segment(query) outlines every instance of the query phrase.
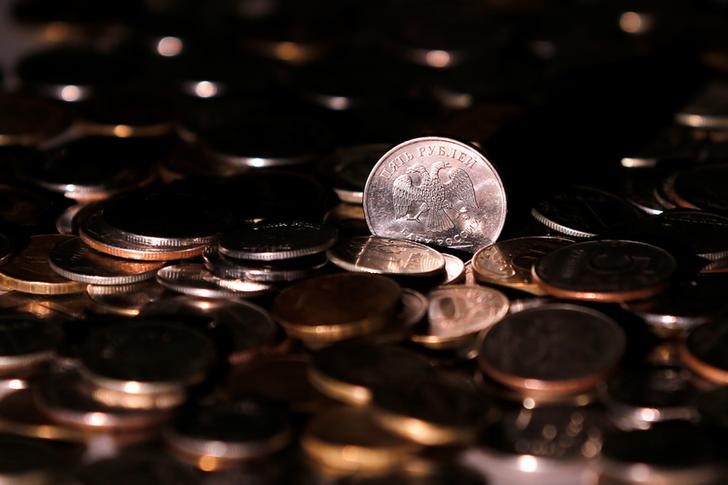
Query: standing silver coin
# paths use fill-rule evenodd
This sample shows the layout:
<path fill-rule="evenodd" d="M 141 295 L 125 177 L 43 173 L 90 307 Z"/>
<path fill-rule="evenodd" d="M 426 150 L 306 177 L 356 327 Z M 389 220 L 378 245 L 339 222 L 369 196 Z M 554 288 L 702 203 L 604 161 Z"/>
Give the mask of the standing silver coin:
<path fill-rule="evenodd" d="M 506 214 L 506 197 L 504 187 L 496 170 L 486 158 L 472 147 L 451 139 L 439 137 L 424 137 L 410 140 L 395 146 L 378 161 L 368 178 L 364 193 L 364 209 L 367 223 L 372 233 L 378 236 L 411 240 L 473 252 L 478 248 L 496 241 L 504 225 Z"/>

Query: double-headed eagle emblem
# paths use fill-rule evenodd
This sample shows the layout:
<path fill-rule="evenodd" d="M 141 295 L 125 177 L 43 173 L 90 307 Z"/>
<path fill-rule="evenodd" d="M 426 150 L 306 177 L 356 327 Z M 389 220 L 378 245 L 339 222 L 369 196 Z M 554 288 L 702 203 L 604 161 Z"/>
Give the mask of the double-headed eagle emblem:
<path fill-rule="evenodd" d="M 393 183 L 393 197 L 395 217 L 400 218 L 407 216 L 407 220 L 415 220 L 421 223 L 420 218 L 425 213 L 424 225 L 429 232 L 440 232 L 453 228 L 454 224 L 445 208 L 455 208 L 458 203 L 464 208 L 474 209 L 478 207 L 473 184 L 467 172 L 460 168 L 451 168 L 447 162 L 438 161 L 432 165 L 429 172 L 423 165 L 417 165 L 409 168 L 404 175 L 397 177 Z M 413 204 L 417 202 L 416 213 L 412 216 L 408 215 Z M 440 174 L 444 169 L 449 169 L 445 176 Z"/>

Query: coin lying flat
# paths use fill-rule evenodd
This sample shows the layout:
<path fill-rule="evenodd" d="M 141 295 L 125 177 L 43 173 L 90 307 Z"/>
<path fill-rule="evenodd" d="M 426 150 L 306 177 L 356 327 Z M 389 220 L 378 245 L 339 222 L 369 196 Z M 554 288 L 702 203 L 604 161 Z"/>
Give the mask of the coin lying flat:
<path fill-rule="evenodd" d="M 698 256 L 711 260 L 717 260 L 728 257 L 728 217 L 697 210 L 668 210 L 649 220 L 641 229 L 651 236 L 653 235 L 668 241 L 673 241 L 691 249 Z"/>
<path fill-rule="evenodd" d="M 673 182 L 674 197 L 679 206 L 685 208 L 698 209 L 721 214 L 728 214 L 728 198 L 725 194 L 724 188 L 728 177 L 728 164 L 709 164 L 693 168 L 687 171 L 678 173 Z"/>
<path fill-rule="evenodd" d="M 514 288 L 538 295 L 545 294 L 533 281 L 531 271 L 533 266 L 540 258 L 554 250 L 572 243 L 572 241 L 564 238 L 542 236 L 544 237 L 525 237 L 496 242 L 479 250 L 473 257 L 473 269 L 477 278 L 481 281 Z"/>
<path fill-rule="evenodd" d="M 76 293 L 85 291 L 85 284 L 65 278 L 56 273 L 51 267 L 48 260 L 49 253 L 56 244 L 70 240 L 73 236 L 57 235 L 36 235 L 29 238 L 28 245 L 17 253 L 12 259 L 0 268 L 0 286 L 7 289 L 11 289 L 27 293 L 48 295 Z"/>
<path fill-rule="evenodd" d="M 429 302 L 427 324 L 416 330 L 411 336 L 412 341 L 427 347 L 440 348 L 456 345 L 472 335 L 489 328 L 504 317 L 508 313 L 509 301 L 500 291 L 490 288 L 479 286 L 457 285 L 440 286 L 428 294 Z"/>
<path fill-rule="evenodd" d="M 56 348 L 62 337 L 61 329 L 53 322 L 21 313 L 6 313 L 0 316 L 0 374 L 10 374 L 34 367 L 39 364 L 50 360 L 56 354 Z"/>
<path fill-rule="evenodd" d="M 239 260 L 224 256 L 213 246 L 206 247 L 202 254 L 205 266 L 211 273 L 225 280 L 242 280 L 261 283 L 289 282 L 302 279 L 313 274 L 325 266 L 328 261 L 325 253 L 321 253 L 298 258 L 276 261 Z"/>
<path fill-rule="evenodd" d="M 533 266 L 532 273 L 534 280 L 546 293 L 563 298 L 605 301 L 625 301 L 646 298 L 659 293 L 665 289 L 676 268 L 676 261 L 671 255 L 662 249 L 652 245 L 633 241 L 602 240 L 573 244 L 556 250 L 543 257 Z"/>
<path fill-rule="evenodd" d="M 98 310 L 103 312 L 129 316 L 135 316 L 139 314 L 141 308 L 145 305 L 161 298 L 165 288 L 160 285 L 154 280 L 149 280 L 139 283 L 124 285 L 102 286 L 104 285 L 88 285 L 86 291 L 89 297 L 96 305 Z"/>
<path fill-rule="evenodd" d="M 434 276 L 443 271 L 445 267 L 445 259 L 439 252 L 422 244 L 404 240 L 379 237 L 358 236 L 341 240 L 327 252 L 332 263 L 348 271 L 356 272 L 413 276 Z"/>
<path fill-rule="evenodd" d="M 294 222 L 274 222 L 251 225 L 231 232 L 222 234 L 218 241 L 218 250 L 225 256 L 238 259 L 269 261 L 296 258 L 311 255 L 325 251 L 336 242 L 336 230 L 328 226 L 306 222 L 292 221 Z"/>
<path fill-rule="evenodd" d="M 512 314 L 493 327 L 484 337 L 479 356 L 479 364 L 482 372 L 501 384 L 527 392 L 532 391 L 553 394 L 569 394 L 593 388 L 614 371 L 625 349 L 625 337 L 623 331 L 613 320 L 598 312 L 582 307 L 566 304 L 550 304 Z"/>
<path fill-rule="evenodd" d="M 496 241 L 504 225 L 506 213 L 506 196 L 500 177 L 489 161 L 472 147 L 451 139 L 438 137 L 426 137 L 409 140 L 394 147 L 379 160 L 367 180 L 363 200 L 367 223 L 372 233 L 378 236 L 418 241 L 439 246 L 455 248 L 473 252 L 478 248 Z"/>
<path fill-rule="evenodd" d="M 133 261 L 118 258 L 95 251 L 85 244 L 77 236 L 54 245 L 49 254 L 49 265 L 55 272 L 64 277 L 76 281 L 99 285 L 110 285 L 129 284 L 153 278 L 158 269 L 162 267 L 162 263 Z"/>
<path fill-rule="evenodd" d="M 333 345 L 314 354 L 309 371 L 310 382 L 320 391 L 328 396 L 348 404 L 361 405 L 369 404 L 377 393 L 381 390 L 399 389 L 406 384 L 431 377 L 432 370 L 428 362 L 420 356 L 410 351 L 398 347 L 378 345 L 359 342 L 346 342 Z"/>
<path fill-rule="evenodd" d="M 159 284 L 171 290 L 188 295 L 214 298 L 237 297 L 248 297 L 257 296 L 268 293 L 274 289 L 269 284 L 239 279 L 222 279 L 209 272 L 202 264 L 188 263 L 167 266 L 156 272 L 156 279 Z"/>
<path fill-rule="evenodd" d="M 727 337 L 728 321 L 723 317 L 691 329 L 686 338 L 680 343 L 679 352 L 680 357 L 687 367 L 700 376 L 714 383 L 723 384 L 728 383 L 728 362 L 726 358 L 725 348 L 728 343 Z"/>

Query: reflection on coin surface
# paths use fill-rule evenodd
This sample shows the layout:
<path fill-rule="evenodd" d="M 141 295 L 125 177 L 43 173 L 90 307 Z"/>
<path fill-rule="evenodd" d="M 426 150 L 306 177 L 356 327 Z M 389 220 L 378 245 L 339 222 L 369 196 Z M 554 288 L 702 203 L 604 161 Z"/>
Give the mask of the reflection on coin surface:
<path fill-rule="evenodd" d="M 232 232 L 222 234 L 218 242 L 218 249 L 222 254 L 231 258 L 268 261 L 294 258 L 311 255 L 324 251 L 333 245 L 336 240 L 336 230 L 328 226 L 306 222 L 271 222 L 252 225 L 238 229 Z"/>
<path fill-rule="evenodd" d="M 417 330 L 411 337 L 414 342 L 430 347 L 442 347 L 459 342 L 466 337 L 489 328 L 504 317 L 508 313 L 509 301 L 500 291 L 490 288 L 479 286 L 457 285 L 440 286 L 429 293 L 428 322 L 421 330 Z"/>
<path fill-rule="evenodd" d="M 39 363 L 50 360 L 55 354 L 56 347 L 60 341 L 62 336 L 61 330 L 56 324 L 46 320 L 35 318 L 31 315 L 20 313 L 5 313 L 0 316 L 0 374 L 19 370 L 31 367 Z"/>
<path fill-rule="evenodd" d="M 332 263 L 348 271 L 370 273 L 417 276 L 430 276 L 435 275 L 443 271 L 445 267 L 444 257 L 437 251 L 422 244 L 416 243 L 410 241 L 371 236 L 358 236 L 341 240 L 327 252 Z"/>
<path fill-rule="evenodd" d="M 311 275 L 325 266 L 328 261 L 326 254 L 322 253 L 297 258 L 275 261 L 238 260 L 224 256 L 212 245 L 203 250 L 203 256 L 205 267 L 213 274 L 225 280 L 244 280 L 262 283 L 288 282 L 298 280 Z M 224 286 L 230 284 L 220 282 Z"/>
<path fill-rule="evenodd" d="M 709 381 L 723 385 L 728 384 L 728 354 L 725 350 L 728 345 L 728 319 L 720 318 L 693 328 L 679 347 L 680 358 L 692 371 Z"/>
<path fill-rule="evenodd" d="M 572 240 L 556 237 L 541 236 L 543 237 L 525 237 L 500 241 L 479 250 L 473 257 L 473 268 L 477 278 L 482 281 L 514 288 L 541 296 L 544 292 L 532 280 L 531 270 L 533 266 L 540 258 L 554 250 L 572 243 Z"/>
<path fill-rule="evenodd" d="M 539 260 L 532 269 L 533 278 L 544 291 L 557 297 L 601 301 L 626 301 L 650 297 L 664 290 L 676 268 L 676 260 L 664 250 L 653 245 L 632 241 L 610 240 L 602 240 L 573 244 L 551 252 Z"/>
<path fill-rule="evenodd" d="M 143 306 L 159 299 L 166 290 L 154 280 L 138 283 L 126 285 L 103 286 L 101 285 L 88 285 L 86 289 L 88 295 L 91 300 L 98 305 L 99 309 L 105 312 L 130 316 L 136 316 Z"/>
<path fill-rule="evenodd" d="M 0 268 L 0 286 L 6 289 L 18 290 L 26 293 L 50 295 L 59 294 L 77 293 L 85 290 L 85 285 L 80 282 L 70 280 L 61 276 L 54 271 L 49 264 L 48 257 L 51 250 L 55 245 L 73 238 L 72 236 L 60 235 L 37 235 L 30 238 L 27 246 L 21 250 L 8 262 Z"/>
<path fill-rule="evenodd" d="M 463 281 L 465 277 L 465 263 L 459 257 L 445 253 L 441 253 L 445 261 L 445 269 L 446 277 L 443 284 L 459 283 Z"/>
<path fill-rule="evenodd" d="M 77 236 L 73 238 L 60 242 L 53 247 L 49 254 L 49 263 L 51 268 L 63 277 L 76 281 L 100 285 L 107 285 L 130 284 L 154 277 L 157 270 L 162 267 L 162 263 L 125 260 L 95 251 L 85 244 Z"/>
<path fill-rule="evenodd" d="M 623 331 L 613 320 L 598 312 L 582 307 L 566 304 L 550 304 L 510 315 L 492 328 L 485 336 L 479 355 L 479 366 L 485 374 L 504 385 L 528 392 L 533 391 L 557 394 L 572 393 L 592 388 L 607 377 L 615 368 L 621 358 L 625 348 L 625 337 Z"/>
<path fill-rule="evenodd" d="M 472 252 L 479 247 L 496 241 L 504 225 L 506 213 L 506 196 L 500 177 L 487 159 L 473 148 L 458 141 L 439 137 L 425 137 L 410 140 L 398 145 L 382 156 L 368 178 L 364 195 L 364 207 L 368 225 L 373 234 L 385 237 L 414 240 L 439 246 L 456 248 Z"/>
<path fill-rule="evenodd" d="M 218 277 L 209 272 L 202 264 L 179 264 L 167 266 L 159 270 L 156 274 L 157 283 L 171 290 L 188 295 L 213 298 L 236 297 L 247 297 L 256 296 L 270 292 L 273 288 L 268 284 L 238 279 L 230 279 L 226 280 Z"/>

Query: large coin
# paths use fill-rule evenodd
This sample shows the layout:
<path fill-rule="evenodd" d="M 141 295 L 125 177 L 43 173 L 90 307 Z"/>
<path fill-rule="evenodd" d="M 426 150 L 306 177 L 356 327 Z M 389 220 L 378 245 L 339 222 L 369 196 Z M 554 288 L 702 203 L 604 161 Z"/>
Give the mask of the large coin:
<path fill-rule="evenodd" d="M 438 137 L 422 137 L 401 143 L 389 151 L 380 159 L 367 180 L 364 196 L 364 206 L 367 222 L 373 234 L 390 238 L 407 239 L 474 252 L 479 247 L 493 243 L 498 237 L 504 225 L 506 213 L 506 194 L 499 175 L 484 156 L 469 146 L 451 139 Z"/>

